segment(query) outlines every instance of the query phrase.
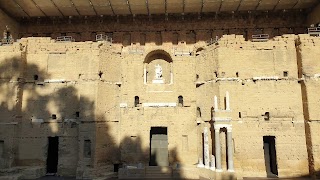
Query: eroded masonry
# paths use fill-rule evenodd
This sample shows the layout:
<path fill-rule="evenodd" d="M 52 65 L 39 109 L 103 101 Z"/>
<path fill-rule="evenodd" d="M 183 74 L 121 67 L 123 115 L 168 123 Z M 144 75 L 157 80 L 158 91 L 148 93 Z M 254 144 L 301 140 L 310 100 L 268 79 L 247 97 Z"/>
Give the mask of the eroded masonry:
<path fill-rule="evenodd" d="M 23 0 L 9 3 L 0 1 L 0 29 L 1 33 L 0 60 L 0 178 L 31 179 L 46 175 L 74 176 L 78 178 L 114 177 L 125 178 L 186 178 L 190 179 L 209 178 L 221 179 L 251 177 L 320 177 L 320 95 L 318 91 L 320 86 L 320 6 L 318 1 L 269 1 L 264 0 L 240 1 L 202 1 L 201 12 L 194 12 L 192 7 L 196 6 L 197 0 L 178 3 L 128 0 L 122 5 L 120 1 L 72 0 L 69 6 L 67 1 L 50 0 L 51 2 Z M 140 12 L 139 8 L 147 3 L 147 14 Z M 112 15 L 98 15 L 110 7 Z M 129 8 L 131 15 L 123 15 L 124 8 Z M 183 6 L 183 13 L 176 14 L 181 11 L 173 8 Z M 160 12 L 162 5 L 166 8 L 164 13 Z M 79 15 L 66 14 L 75 12 Z"/>

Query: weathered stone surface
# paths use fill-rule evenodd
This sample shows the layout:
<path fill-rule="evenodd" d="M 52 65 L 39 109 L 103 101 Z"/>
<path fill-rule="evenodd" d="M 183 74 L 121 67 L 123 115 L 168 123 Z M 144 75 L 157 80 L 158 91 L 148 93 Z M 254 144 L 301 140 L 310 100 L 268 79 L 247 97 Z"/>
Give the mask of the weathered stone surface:
<path fill-rule="evenodd" d="M 124 30 L 113 33 L 115 42 L 57 42 L 51 38 L 39 37 L 24 38 L 8 46 L 0 46 L 0 172 L 4 179 L 36 178 L 45 174 L 48 163 L 48 156 L 52 157 L 49 146 L 49 137 L 58 137 L 56 174 L 66 176 L 75 176 L 79 178 L 92 178 L 104 176 L 113 176 L 117 171 L 120 178 L 138 178 L 156 176 L 180 178 L 219 178 L 266 177 L 266 172 L 263 136 L 275 136 L 276 157 L 279 177 L 293 177 L 308 175 L 310 171 L 315 173 L 320 171 L 319 130 L 320 108 L 319 82 L 320 72 L 319 53 L 320 43 L 319 38 L 303 34 L 285 34 L 263 42 L 246 41 L 244 37 L 239 35 L 226 35 L 223 30 L 207 31 L 214 26 L 205 20 L 185 25 L 187 30 L 182 31 L 182 25 L 169 22 L 164 27 L 159 23 L 145 23 L 140 26 L 131 25 L 136 31 L 128 33 L 125 25 L 117 24 L 112 27 Z M 151 159 L 156 158 L 151 151 L 151 127 L 164 128 L 154 134 L 167 134 L 167 141 L 156 141 L 155 146 L 168 147 L 168 159 L 169 167 L 155 167 L 149 166 Z M 43 32 L 54 26 L 48 25 L 38 29 L 39 25 L 29 25 L 20 32 L 27 36 L 32 29 L 36 32 Z M 203 159 L 205 166 L 209 168 L 209 161 L 215 161 L 216 170 L 198 167 L 199 159 Z M 140 40 L 140 27 L 162 32 L 148 31 L 144 37 L 145 45 Z M 219 34 L 220 40 L 208 46 L 204 40 Z M 285 20 L 280 18 L 279 22 L 269 22 L 269 27 L 278 27 Z M 81 40 L 90 38 L 90 31 L 82 31 Z M 12 20 L 3 18 L 0 11 L 0 19 L 9 24 Z M 226 173 L 228 164 L 232 172 L 234 163 L 234 173 Z M 52 32 L 54 36 L 59 36 L 64 27 L 58 32 Z M 233 161 L 227 162 L 227 156 L 233 155 Z M 27 169 L 10 169 L 28 165 Z M 281 29 L 283 33 L 290 31 L 289 27 Z M 232 128 L 232 135 L 226 128 L 225 124 Z M 214 126 L 219 124 L 222 128 L 215 131 Z M 246 35 L 254 34 L 252 27 Z M 167 26 L 171 31 L 161 31 Z M 83 26 L 77 24 L 78 32 Z M 163 82 L 153 83 L 155 79 Z M 180 37 L 175 40 L 176 32 Z M 195 32 L 186 32 L 193 28 Z M 216 157 L 210 159 L 211 153 Z M 291 16 L 289 22 L 294 22 Z"/>

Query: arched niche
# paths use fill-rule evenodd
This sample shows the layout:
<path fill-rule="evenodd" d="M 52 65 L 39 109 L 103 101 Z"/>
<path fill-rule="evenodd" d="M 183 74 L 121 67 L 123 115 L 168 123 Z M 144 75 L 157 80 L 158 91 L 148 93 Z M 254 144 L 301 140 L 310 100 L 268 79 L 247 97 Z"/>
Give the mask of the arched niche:
<path fill-rule="evenodd" d="M 144 61 L 144 84 L 171 84 L 173 83 L 172 62 L 173 62 L 171 57 L 170 54 L 163 50 L 154 50 L 147 54 Z"/>

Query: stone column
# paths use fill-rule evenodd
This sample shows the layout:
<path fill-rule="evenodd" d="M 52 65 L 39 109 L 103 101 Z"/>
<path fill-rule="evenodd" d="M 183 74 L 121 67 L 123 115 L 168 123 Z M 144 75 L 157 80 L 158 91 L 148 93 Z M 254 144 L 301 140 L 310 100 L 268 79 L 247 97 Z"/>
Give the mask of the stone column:
<path fill-rule="evenodd" d="M 227 90 L 226 95 L 226 110 L 230 110 L 230 100 L 229 93 Z"/>
<path fill-rule="evenodd" d="M 234 172 L 233 156 L 233 150 L 232 135 L 232 129 L 231 127 L 227 127 L 227 146 L 228 152 L 227 150 L 228 156 L 228 171 L 230 172 Z"/>
<path fill-rule="evenodd" d="M 220 128 L 216 128 L 215 126 L 215 147 L 216 163 L 216 171 L 218 172 L 222 172 L 221 161 L 221 154 L 220 139 Z"/>
<path fill-rule="evenodd" d="M 205 168 L 208 169 L 209 169 L 210 166 L 209 165 L 210 160 L 209 153 L 209 143 L 208 132 L 208 128 L 206 127 L 204 127 L 204 160 Z"/>
<path fill-rule="evenodd" d="M 214 96 L 214 110 L 217 111 L 218 109 L 218 101 L 217 96 Z"/>
<path fill-rule="evenodd" d="M 210 170 L 215 171 L 215 156 L 213 155 L 211 155 L 211 159 Z"/>

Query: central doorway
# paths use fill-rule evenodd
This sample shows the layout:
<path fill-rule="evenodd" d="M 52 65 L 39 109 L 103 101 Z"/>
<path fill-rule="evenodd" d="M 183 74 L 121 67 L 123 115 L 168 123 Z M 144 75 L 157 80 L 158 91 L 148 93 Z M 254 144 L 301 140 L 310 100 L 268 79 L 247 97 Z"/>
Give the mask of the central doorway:
<path fill-rule="evenodd" d="M 149 165 L 152 166 L 169 166 L 168 155 L 168 144 L 167 127 L 151 127 L 150 134 L 150 160 Z"/>
<path fill-rule="evenodd" d="M 57 173 L 58 157 L 58 151 L 59 141 L 59 137 L 48 137 L 48 145 L 47 162 L 47 174 L 53 174 Z"/>

